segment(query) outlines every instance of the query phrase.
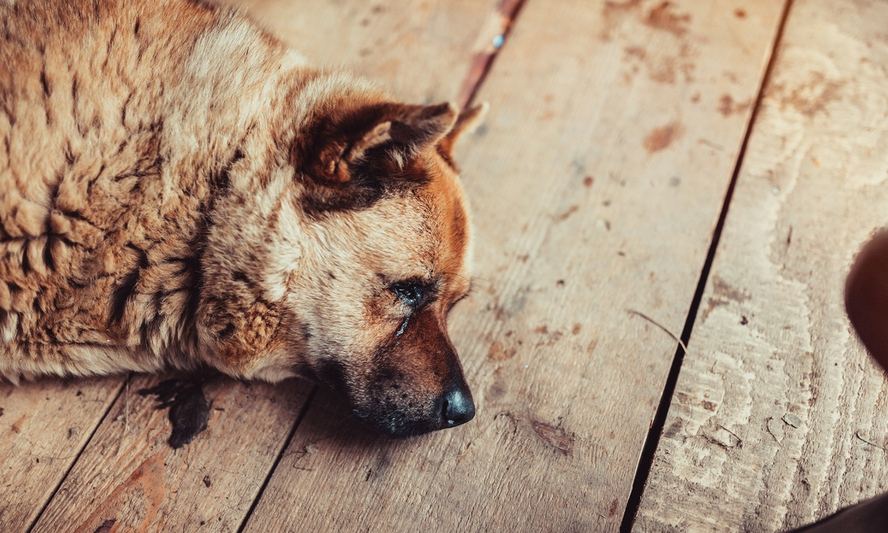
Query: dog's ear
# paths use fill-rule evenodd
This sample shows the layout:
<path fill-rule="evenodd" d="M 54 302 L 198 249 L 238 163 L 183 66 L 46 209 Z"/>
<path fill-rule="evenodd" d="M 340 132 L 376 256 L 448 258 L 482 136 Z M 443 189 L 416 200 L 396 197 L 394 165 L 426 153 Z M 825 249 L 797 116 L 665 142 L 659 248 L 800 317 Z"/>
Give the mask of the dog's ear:
<path fill-rule="evenodd" d="M 382 168 L 393 166 L 400 170 L 416 153 L 439 142 L 453 127 L 457 119 L 457 110 L 452 103 L 444 103 L 433 105 L 414 105 L 388 103 L 370 105 L 336 116 L 324 117 L 310 133 L 311 141 L 309 146 L 299 154 L 300 167 L 313 177 L 331 184 L 345 184 L 353 180 L 357 171 L 362 167 Z"/>
<path fill-rule="evenodd" d="M 882 231 L 866 244 L 857 257 L 846 282 L 845 300 L 848 316 L 860 339 L 879 364 L 888 372 L 888 231 Z"/>
<path fill-rule="evenodd" d="M 451 156 L 460 139 L 466 134 L 472 133 L 480 124 L 486 115 L 489 109 L 489 105 L 486 101 L 461 111 L 454 125 L 446 135 L 444 135 L 438 144 L 440 150 L 449 156 Z"/>

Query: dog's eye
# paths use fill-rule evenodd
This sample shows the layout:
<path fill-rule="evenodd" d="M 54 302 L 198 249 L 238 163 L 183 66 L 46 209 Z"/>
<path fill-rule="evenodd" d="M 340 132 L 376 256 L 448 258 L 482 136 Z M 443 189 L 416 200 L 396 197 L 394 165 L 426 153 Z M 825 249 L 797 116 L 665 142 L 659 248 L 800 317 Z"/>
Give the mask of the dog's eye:
<path fill-rule="evenodd" d="M 420 282 L 412 280 L 394 283 L 389 289 L 405 304 L 412 308 L 417 308 L 427 300 L 429 290 L 427 286 Z"/>

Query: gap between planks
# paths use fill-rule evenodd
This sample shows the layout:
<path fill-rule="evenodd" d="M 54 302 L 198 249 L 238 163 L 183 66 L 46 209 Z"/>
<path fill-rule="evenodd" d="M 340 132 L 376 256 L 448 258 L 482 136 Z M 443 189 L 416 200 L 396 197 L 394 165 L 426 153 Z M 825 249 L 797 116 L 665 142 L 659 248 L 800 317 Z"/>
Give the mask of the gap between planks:
<path fill-rule="evenodd" d="M 457 101 L 462 109 L 470 105 L 489 74 L 495 60 L 508 41 L 508 37 L 526 0 L 500 0 L 479 35 L 479 41 L 460 89 Z M 58 491 L 62 486 L 99 429 L 123 393 L 132 377 L 130 373 L 121 383 L 72 462 L 28 525 L 26 531 L 30 533 L 41 518 Z M 273 474 L 315 398 L 317 389 L 315 386 L 309 393 L 307 400 L 298 414 L 282 446 L 278 452 L 256 495 L 238 528 L 238 532 L 243 531 L 262 496 Z"/>
<path fill-rule="evenodd" d="M 255 510 L 274 473 L 283 457 L 298 429 L 302 421 L 305 417 L 316 395 L 318 387 L 314 386 L 309 393 L 307 398 L 299 412 L 287 436 L 277 454 L 274 460 L 247 511 L 244 515 L 237 529 L 237 533 L 242 533 Z"/>
<path fill-rule="evenodd" d="M 462 83 L 457 101 L 462 110 L 471 105 L 480 88 L 486 79 L 497 57 L 506 44 L 510 33 L 522 8 L 528 0 L 500 0 L 479 35 L 479 47 L 474 53 L 467 72 Z M 297 432 L 302 421 L 315 401 L 317 386 L 310 393 L 260 487 L 257 494 L 237 529 L 238 533 L 243 532 L 254 512 L 283 456 Z"/>
<path fill-rule="evenodd" d="M 81 447 L 77 452 L 58 482 L 32 519 L 25 530 L 28 533 L 32 531 L 67 478 L 91 442 L 95 434 L 104 422 L 124 391 L 128 389 L 128 385 L 132 377 L 131 372 L 122 380 L 113 396 L 108 403 L 104 411 L 98 419 Z"/>
<path fill-rule="evenodd" d="M 708 249 L 680 338 L 676 339 L 678 343 L 659 403 L 643 446 L 629 498 L 626 505 L 619 531 L 627 533 L 631 531 L 635 521 L 666 421 L 688 345 L 690 341 L 705 289 L 725 224 L 748 145 L 776 60 L 779 48 L 794 0 L 785 0 L 772 44 L 766 67 L 751 111 L 718 219 Z"/>
<path fill-rule="evenodd" d="M 521 10 L 527 0 L 500 0 L 495 10 L 488 16 L 488 20 L 479 35 L 479 42 L 473 58 L 469 65 L 469 69 L 462 83 L 457 102 L 462 110 L 471 104 L 490 71 L 495 60 L 504 45 Z"/>

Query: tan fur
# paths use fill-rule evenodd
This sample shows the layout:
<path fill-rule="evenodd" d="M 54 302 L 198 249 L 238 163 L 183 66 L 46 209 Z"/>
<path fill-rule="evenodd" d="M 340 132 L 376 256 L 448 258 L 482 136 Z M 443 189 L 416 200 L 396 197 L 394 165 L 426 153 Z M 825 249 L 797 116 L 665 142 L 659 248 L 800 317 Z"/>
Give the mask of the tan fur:
<path fill-rule="evenodd" d="M 461 129 L 451 107 L 399 105 L 378 89 L 345 73 L 309 69 L 299 56 L 234 11 L 188 0 L 90 1 L 33 0 L 0 5 L 0 325 L 0 375 L 14 381 L 41 375 L 84 375 L 210 366 L 234 376 L 278 381 L 304 368 L 320 373 L 326 362 L 335 362 L 356 405 L 369 397 L 380 353 L 397 353 L 406 376 L 412 367 L 428 374 L 446 348 L 446 309 L 468 290 L 469 226 L 461 188 L 448 156 Z M 435 318 L 409 322 L 409 313 L 388 288 L 389 283 L 413 277 L 437 281 L 439 299 L 428 310 Z M 336 127 L 367 116 L 372 128 L 354 141 Z M 372 168 L 381 185 L 367 185 L 359 168 Z M 441 336 L 439 350 L 414 339 L 429 338 Z M 403 343 L 397 332 L 408 323 Z M 395 141 L 402 149 L 382 149 Z"/>

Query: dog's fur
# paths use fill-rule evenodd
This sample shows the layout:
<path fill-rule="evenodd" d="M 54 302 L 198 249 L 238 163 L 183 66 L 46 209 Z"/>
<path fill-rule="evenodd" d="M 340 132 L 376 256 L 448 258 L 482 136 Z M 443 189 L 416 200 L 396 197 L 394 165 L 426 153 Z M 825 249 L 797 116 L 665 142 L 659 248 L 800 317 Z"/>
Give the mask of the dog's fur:
<path fill-rule="evenodd" d="M 460 366 L 446 332 L 446 312 L 469 288 L 470 237 L 465 202 L 450 153 L 457 138 L 480 114 L 478 107 L 459 116 L 452 105 L 414 106 L 399 103 L 368 83 L 337 71 L 317 70 L 236 11 L 202 2 L 184 0 L 0 1 L 0 375 L 14 381 L 41 375 L 88 375 L 209 366 L 236 377 L 277 381 L 305 369 L 344 389 L 357 413 L 395 434 L 422 431 L 443 389 L 463 381 Z M 398 288 L 409 282 L 423 286 L 422 303 L 408 305 Z"/>

